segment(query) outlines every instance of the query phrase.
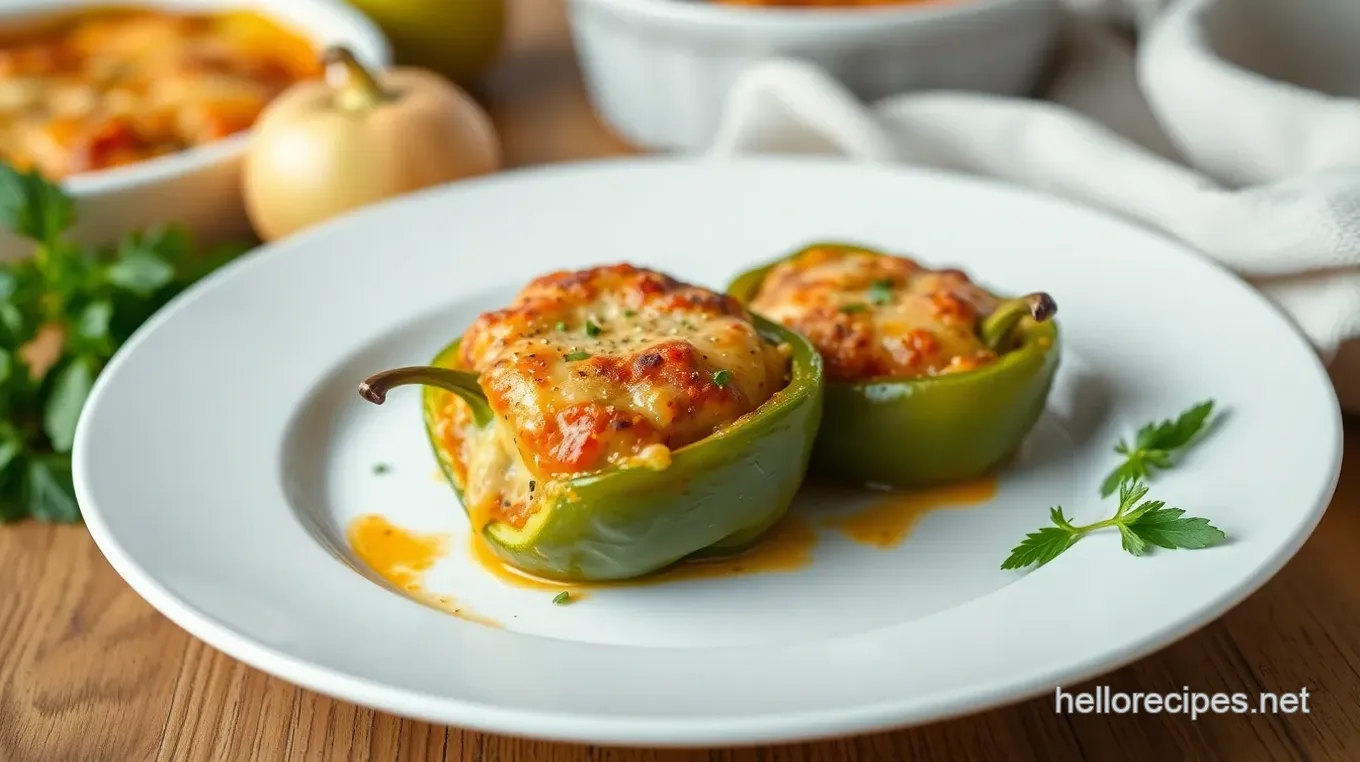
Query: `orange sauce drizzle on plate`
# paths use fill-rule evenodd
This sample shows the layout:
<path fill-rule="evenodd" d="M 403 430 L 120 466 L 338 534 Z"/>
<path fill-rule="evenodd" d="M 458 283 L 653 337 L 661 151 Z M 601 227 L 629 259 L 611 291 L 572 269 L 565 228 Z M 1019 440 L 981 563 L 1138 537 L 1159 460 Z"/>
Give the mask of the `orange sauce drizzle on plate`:
<path fill-rule="evenodd" d="M 717 558 L 687 560 L 653 574 L 636 579 L 596 583 L 568 583 L 542 578 L 521 570 L 500 559 L 477 534 L 470 534 L 469 555 L 486 571 L 503 582 L 524 588 L 556 592 L 567 591 L 573 601 L 583 598 L 588 590 L 615 587 L 633 587 L 702 579 L 712 579 L 766 573 L 788 573 L 798 571 L 810 565 L 813 559 L 812 552 L 817 543 L 816 531 L 804 520 L 796 516 L 787 516 L 777 524 L 754 546 L 738 554 Z"/>
<path fill-rule="evenodd" d="M 558 594 L 566 592 L 572 604 L 588 597 L 591 590 L 615 587 L 632 587 L 770 573 L 791 573 L 810 567 L 818 538 L 815 528 L 800 516 L 789 515 L 779 522 L 759 543 L 740 553 L 724 557 L 687 560 L 641 578 L 612 582 L 590 583 L 567 582 L 540 577 L 517 568 L 502 560 L 477 533 L 468 533 L 468 556 L 480 567 L 501 582 L 521 588 Z M 448 552 L 448 536 L 415 533 L 396 526 L 378 514 L 358 516 L 347 529 L 352 549 L 374 572 L 415 599 L 469 621 L 500 627 L 500 623 L 473 613 L 449 597 L 431 593 L 423 587 L 423 574 Z M 968 507 L 987 501 L 997 493 L 995 476 L 974 481 L 928 489 L 893 493 L 858 510 L 824 519 L 820 524 L 838 531 L 856 542 L 885 550 L 901 544 L 921 517 L 936 509 Z"/>
<path fill-rule="evenodd" d="M 367 513 L 352 520 L 347 529 L 349 544 L 360 560 L 381 577 L 417 601 L 465 620 L 497 628 L 503 627 L 499 622 L 474 613 L 449 596 L 433 593 L 424 587 L 423 580 L 425 573 L 448 551 L 449 543 L 446 535 L 416 533 L 397 526 L 381 515 Z"/>
<path fill-rule="evenodd" d="M 895 492 L 861 509 L 824 520 L 823 525 L 835 529 L 858 543 L 881 549 L 888 549 L 901 544 L 918 521 L 929 512 L 943 508 L 963 508 L 987 501 L 997 493 L 997 482 L 993 475 L 978 480 L 928 489 Z"/>

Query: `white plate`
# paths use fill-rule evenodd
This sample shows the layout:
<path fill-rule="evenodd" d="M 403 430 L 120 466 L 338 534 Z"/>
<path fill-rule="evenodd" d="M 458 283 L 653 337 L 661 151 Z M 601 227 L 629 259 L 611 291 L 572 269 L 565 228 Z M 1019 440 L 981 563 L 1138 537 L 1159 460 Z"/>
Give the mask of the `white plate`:
<path fill-rule="evenodd" d="M 403 715 L 495 732 L 597 743 L 706 744 L 792 740 L 923 722 L 1013 701 L 1113 669 L 1205 625 L 1265 582 L 1299 547 L 1324 512 L 1340 468 L 1341 426 L 1336 400 L 1319 361 L 1288 322 L 1246 285 L 1176 244 L 1117 221 L 1047 198 L 960 177 L 803 159 L 760 159 L 728 164 L 652 158 L 523 171 L 435 190 L 357 214 L 250 255 L 185 294 L 141 331 L 102 374 L 79 426 L 74 457 L 76 487 L 90 530 L 115 569 L 147 600 L 186 630 L 244 662 L 320 692 Z M 480 311 L 501 303 L 529 277 L 548 270 L 627 260 L 721 289 L 737 271 L 814 239 L 852 239 L 966 268 L 983 283 L 1011 292 L 1047 289 L 1060 306 L 1065 356 L 1048 410 L 989 504 L 929 514 L 903 545 L 881 552 L 824 532 L 812 565 L 799 572 L 603 591 L 570 607 L 551 606 L 551 593 L 508 587 L 469 562 L 460 540 L 427 580 L 429 587 L 507 625 L 494 630 L 421 605 L 359 570 L 342 537 L 349 517 L 377 510 L 408 528 L 466 535 L 465 521 L 449 489 L 435 480 L 413 389 L 376 408 L 360 400 L 355 385 L 376 369 L 426 361 Z M 1111 534 L 1094 535 L 1033 573 L 1002 572 L 999 561 L 1058 504 L 1083 521 L 1107 514 L 1096 485 L 1115 461 L 1112 444 L 1136 426 L 1212 395 L 1228 414 L 1181 466 L 1156 478 L 1153 495 L 1213 520 L 1232 540 L 1214 549 L 1130 557 Z M 832 512 L 845 497 L 810 489 L 796 510 Z"/>

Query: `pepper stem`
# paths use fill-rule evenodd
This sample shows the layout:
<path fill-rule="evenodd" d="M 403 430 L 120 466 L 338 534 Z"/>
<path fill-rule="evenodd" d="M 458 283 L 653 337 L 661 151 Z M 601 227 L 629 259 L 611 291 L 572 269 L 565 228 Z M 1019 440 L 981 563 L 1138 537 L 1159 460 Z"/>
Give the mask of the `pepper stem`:
<path fill-rule="evenodd" d="M 379 405 L 384 403 L 388 392 L 393 388 L 405 385 L 422 385 L 433 386 L 456 394 L 471 407 L 476 424 L 480 427 L 488 425 L 495 418 L 486 396 L 479 383 L 477 373 L 430 366 L 416 366 L 393 369 L 376 374 L 363 381 L 359 387 L 359 395 L 371 403 Z"/>
<path fill-rule="evenodd" d="M 390 97 L 370 71 L 364 66 L 348 48 L 339 45 L 326 48 L 322 54 L 321 60 L 325 68 L 327 80 L 335 90 L 337 103 L 345 108 L 358 110 L 372 107 L 386 100 Z"/>
<path fill-rule="evenodd" d="M 984 345 L 993 351 L 1000 353 L 1010 341 L 1021 319 L 1027 315 L 1040 322 L 1048 320 L 1056 314 L 1057 306 L 1052 297 L 1045 293 L 1038 292 L 1021 297 L 1002 301 L 980 324 L 979 335 Z"/>

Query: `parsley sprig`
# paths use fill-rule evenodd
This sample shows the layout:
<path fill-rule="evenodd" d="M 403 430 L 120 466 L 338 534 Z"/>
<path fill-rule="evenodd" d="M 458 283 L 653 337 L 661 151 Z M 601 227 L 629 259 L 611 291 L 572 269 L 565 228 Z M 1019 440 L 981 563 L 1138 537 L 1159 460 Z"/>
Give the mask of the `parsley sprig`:
<path fill-rule="evenodd" d="M 1113 517 L 1082 526 L 1073 525 L 1064 515 L 1061 507 L 1050 508 L 1050 519 L 1052 524 L 1029 534 L 1011 553 L 1001 565 L 1002 570 L 1017 569 L 1033 565 L 1041 566 L 1055 558 L 1089 533 L 1108 528 L 1117 528 L 1121 536 L 1123 549 L 1136 557 L 1144 555 L 1154 546 L 1166 549 L 1202 549 L 1218 544 L 1227 536 L 1203 518 L 1186 517 L 1181 509 L 1167 506 L 1161 500 L 1143 500 L 1149 488 L 1139 480 L 1128 480 L 1119 485 L 1119 507 Z"/>
<path fill-rule="evenodd" d="M 873 283 L 870 288 L 868 294 L 869 298 L 874 304 L 883 305 L 890 303 L 894 297 L 894 282 L 890 279 L 881 279 Z"/>
<path fill-rule="evenodd" d="M 1214 400 L 1206 400 L 1184 411 L 1176 419 L 1148 423 L 1138 431 L 1132 445 L 1122 438 L 1114 448 L 1117 453 L 1124 456 L 1125 460 L 1109 474 L 1102 484 L 1101 491 L 1102 496 L 1110 496 L 1127 480 L 1148 480 L 1156 469 L 1168 469 L 1174 467 L 1179 454 L 1192 443 L 1203 429 L 1214 407 Z"/>
<path fill-rule="evenodd" d="M 183 229 L 170 226 L 130 233 L 114 246 L 95 248 L 80 245 L 66 236 L 77 220 L 76 207 L 60 188 L 35 172 L 21 172 L 0 162 L 0 224 L 35 244 L 32 256 L 19 261 L 0 263 L 0 522 L 30 517 L 47 522 L 75 522 L 81 517 L 73 492 L 70 457 L 76 425 L 95 378 L 120 345 L 167 300 L 241 251 L 242 247 L 222 247 L 203 256 Z"/>

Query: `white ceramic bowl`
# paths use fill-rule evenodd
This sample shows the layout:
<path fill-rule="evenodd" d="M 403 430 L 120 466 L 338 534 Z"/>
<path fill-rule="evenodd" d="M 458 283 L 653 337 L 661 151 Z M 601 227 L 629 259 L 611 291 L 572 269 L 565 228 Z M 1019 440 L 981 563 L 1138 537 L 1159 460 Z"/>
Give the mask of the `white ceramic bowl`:
<path fill-rule="evenodd" d="M 827 69 L 860 97 L 870 100 L 909 90 L 959 89 L 1017 96 L 1031 90 L 1046 65 L 1061 21 L 1058 0 L 958 0 L 856 9 L 802 9 L 729 6 L 702 0 L 569 0 L 570 22 L 591 98 L 598 112 L 619 134 L 643 148 L 693 150 L 705 146 L 715 131 L 729 86 L 744 67 L 760 58 L 776 55 L 808 60 Z"/>
<path fill-rule="evenodd" d="M 100 244 L 116 240 L 126 231 L 163 223 L 181 223 L 205 243 L 239 239 L 252 235 L 239 188 L 240 163 L 247 144 L 249 130 L 206 145 L 122 167 L 72 175 L 62 182 L 63 189 L 76 200 L 78 221 L 74 236 L 85 243 Z M 390 46 L 380 30 L 366 16 L 339 0 L 136 0 L 122 5 L 174 9 L 256 9 L 307 36 L 318 48 L 331 43 L 344 43 L 369 65 L 385 67 L 391 64 Z M 0 28 L 31 18 L 64 13 L 86 7 L 109 4 L 87 0 L 8 0 L 0 5 Z M 0 230 L 0 258 L 20 257 L 32 249 L 28 243 Z"/>

